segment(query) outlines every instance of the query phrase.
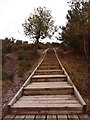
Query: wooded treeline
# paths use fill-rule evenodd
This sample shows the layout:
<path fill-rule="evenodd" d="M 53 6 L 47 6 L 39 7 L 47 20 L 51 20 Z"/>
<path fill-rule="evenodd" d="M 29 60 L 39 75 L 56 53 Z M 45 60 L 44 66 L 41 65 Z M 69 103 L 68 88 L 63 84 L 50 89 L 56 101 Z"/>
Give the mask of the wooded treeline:
<path fill-rule="evenodd" d="M 78 53 L 85 54 L 85 55 L 88 60 L 88 43 L 89 37 L 90 21 L 89 23 L 90 19 L 89 17 L 90 11 L 90 3 L 88 2 L 69 2 L 70 8 L 70 10 L 68 10 L 68 14 L 66 15 L 67 21 L 67 22 L 66 26 L 63 26 L 59 28 L 62 29 L 62 33 L 59 33 L 59 37 L 58 39 L 62 40 L 62 44 L 64 47 L 65 48 L 66 46 L 66 50 L 68 48 L 69 50 L 69 48 L 73 50 L 76 55 Z"/>

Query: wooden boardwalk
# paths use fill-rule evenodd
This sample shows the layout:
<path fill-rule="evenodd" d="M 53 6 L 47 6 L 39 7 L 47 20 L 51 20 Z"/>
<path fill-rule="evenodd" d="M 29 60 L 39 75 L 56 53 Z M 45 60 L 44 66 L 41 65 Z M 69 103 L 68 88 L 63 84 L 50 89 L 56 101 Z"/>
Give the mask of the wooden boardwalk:
<path fill-rule="evenodd" d="M 77 118 L 77 120 L 81 120 L 81 118 L 85 118 L 89 120 L 89 119 L 88 115 L 84 114 L 86 113 L 86 104 L 76 88 L 72 82 L 70 78 L 59 60 L 56 52 L 55 49 L 47 49 L 44 54 L 44 56 L 43 58 L 24 84 L 8 105 L 8 111 L 9 115 L 4 119 L 8 118 L 12 118 L 10 119 L 16 120 L 16 118 L 22 118 L 20 119 L 25 120 L 28 118 L 32 118 L 29 120 L 58 120 L 62 118 L 65 118 L 65 120 L 68 120 L 72 118 Z"/>
<path fill-rule="evenodd" d="M 89 116 L 85 114 L 82 114 L 78 115 L 8 115 L 4 118 L 2 119 L 5 120 L 90 120 Z"/>

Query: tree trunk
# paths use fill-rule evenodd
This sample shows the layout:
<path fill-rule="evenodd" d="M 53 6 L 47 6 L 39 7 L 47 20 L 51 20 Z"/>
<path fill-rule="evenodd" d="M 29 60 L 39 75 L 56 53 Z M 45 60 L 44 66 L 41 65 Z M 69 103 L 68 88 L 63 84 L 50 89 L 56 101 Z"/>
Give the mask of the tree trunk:
<path fill-rule="evenodd" d="M 37 54 L 38 47 L 39 39 L 36 39 L 35 46 L 35 51 Z"/>
<path fill-rule="evenodd" d="M 84 52 L 87 60 L 88 60 L 88 56 L 87 49 L 87 45 L 85 35 L 84 37 Z"/>

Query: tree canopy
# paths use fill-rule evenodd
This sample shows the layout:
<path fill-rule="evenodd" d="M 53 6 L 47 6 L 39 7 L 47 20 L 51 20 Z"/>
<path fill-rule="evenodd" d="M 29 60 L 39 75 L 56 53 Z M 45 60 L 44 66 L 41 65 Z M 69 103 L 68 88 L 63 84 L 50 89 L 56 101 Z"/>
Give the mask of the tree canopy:
<path fill-rule="evenodd" d="M 66 17 L 67 18 L 67 22 L 66 26 L 62 26 L 61 29 L 62 29 L 62 33 L 58 33 L 60 34 L 59 37 L 61 34 L 62 40 L 63 42 L 68 45 L 70 49 L 73 49 L 75 53 L 84 53 L 86 56 L 87 58 L 88 50 L 88 31 L 90 28 L 90 22 L 89 24 L 90 18 L 88 17 L 90 9 L 90 5 L 89 2 L 71 2 L 70 5 L 71 9 L 67 11 L 69 12 L 68 13 Z"/>
<path fill-rule="evenodd" d="M 54 21 L 52 15 L 51 16 L 51 11 L 46 9 L 46 7 L 39 7 L 35 9 L 34 8 L 34 12 L 32 15 L 31 13 L 29 17 L 26 21 L 25 19 L 25 23 L 23 24 L 24 30 L 25 35 L 31 37 L 29 38 L 34 38 L 36 43 L 38 43 L 40 38 L 43 39 L 46 37 L 47 37 L 51 38 L 54 33 L 55 29 L 54 25 Z"/>

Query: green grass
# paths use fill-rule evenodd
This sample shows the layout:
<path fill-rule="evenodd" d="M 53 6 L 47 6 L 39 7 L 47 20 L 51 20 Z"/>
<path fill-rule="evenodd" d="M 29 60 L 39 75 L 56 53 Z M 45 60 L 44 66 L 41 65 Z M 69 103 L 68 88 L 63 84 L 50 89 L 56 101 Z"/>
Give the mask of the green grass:
<path fill-rule="evenodd" d="M 90 114 L 90 95 L 89 90 L 90 92 L 90 86 L 88 86 L 88 84 L 90 85 L 89 83 L 87 84 L 88 76 L 89 78 L 90 74 L 88 72 L 88 63 L 84 58 L 84 56 L 75 55 L 77 56 L 75 56 L 71 54 L 67 53 L 66 55 L 64 54 L 63 58 L 61 55 L 60 57 L 60 61 L 61 61 L 63 65 L 70 77 L 74 84 L 77 88 L 84 99 L 86 101 L 89 112 Z"/>
<path fill-rule="evenodd" d="M 7 89 L 13 80 L 13 74 L 8 72 L 4 72 L 3 70 L 2 75 L 2 80 L 3 78 L 2 84 L 2 88 L 6 89 L 6 87 Z"/>
<path fill-rule="evenodd" d="M 18 56 L 19 61 L 19 65 L 17 69 L 18 71 L 18 75 L 19 77 L 23 77 L 24 73 L 26 73 L 26 71 L 28 71 L 35 63 L 37 59 L 38 55 L 38 54 L 32 51 L 23 51 L 19 53 Z"/>
<path fill-rule="evenodd" d="M 18 74 L 20 78 L 21 77 L 23 76 L 25 72 L 29 70 L 31 66 L 31 62 L 28 60 L 29 61 L 25 60 L 21 60 L 20 62 L 17 70 L 18 70 Z"/>

